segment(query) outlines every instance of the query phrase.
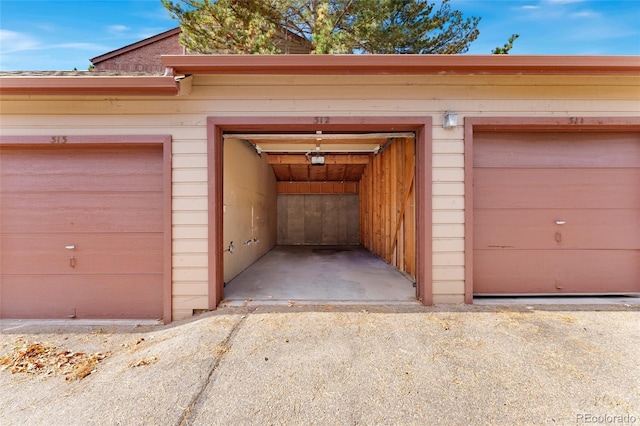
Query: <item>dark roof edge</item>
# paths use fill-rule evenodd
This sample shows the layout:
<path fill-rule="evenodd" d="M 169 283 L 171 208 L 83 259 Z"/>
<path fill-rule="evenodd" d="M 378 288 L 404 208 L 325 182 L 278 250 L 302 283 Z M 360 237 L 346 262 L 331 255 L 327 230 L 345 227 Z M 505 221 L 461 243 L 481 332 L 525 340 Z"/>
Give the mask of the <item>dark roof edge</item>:
<path fill-rule="evenodd" d="M 164 32 L 142 40 L 128 45 L 118 49 L 114 50 L 90 59 L 90 62 L 95 65 L 96 64 L 133 50 L 137 49 L 156 42 L 163 39 L 170 37 L 181 32 L 181 27 L 177 27 Z"/>
<path fill-rule="evenodd" d="M 139 95 L 150 96 L 176 96 L 179 92 L 179 84 L 171 74 L 167 76 L 140 76 L 136 77 L 124 76 L 80 77 L 76 76 L 70 77 L 55 76 L 51 77 L 36 76 L 26 77 L 0 77 L 0 95 L 93 95 L 134 96 Z"/>
<path fill-rule="evenodd" d="M 583 56 L 473 55 L 297 55 L 162 55 L 163 66 L 173 68 L 176 74 L 314 74 L 318 75 L 371 74 L 459 74 L 467 75 L 480 74 L 521 74 L 525 75 L 548 74 L 602 75 L 615 74 L 640 74 L 640 56 Z"/>

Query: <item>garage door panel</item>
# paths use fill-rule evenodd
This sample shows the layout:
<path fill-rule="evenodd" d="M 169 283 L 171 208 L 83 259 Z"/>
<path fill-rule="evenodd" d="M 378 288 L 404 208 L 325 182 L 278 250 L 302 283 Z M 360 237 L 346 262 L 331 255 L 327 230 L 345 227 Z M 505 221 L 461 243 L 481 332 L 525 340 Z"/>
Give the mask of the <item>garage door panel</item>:
<path fill-rule="evenodd" d="M 0 147 L 0 255 L 2 291 L 2 318 L 64 318 L 73 315 L 79 318 L 158 318 L 163 316 L 164 257 L 165 169 L 163 146 L 159 143 L 152 146 L 128 145 L 124 139 L 121 144 L 88 145 L 82 144 L 57 145 L 5 146 Z"/>
<path fill-rule="evenodd" d="M 476 209 L 474 213 L 474 249 L 556 249 L 560 248 L 583 249 L 640 249 L 640 210 L 622 209 Z M 557 219 L 567 223 L 557 226 Z"/>
<path fill-rule="evenodd" d="M 127 274 L 131 273 L 148 274 L 161 273 L 163 269 L 162 260 L 163 241 L 162 234 L 144 234 L 125 233 L 119 234 L 12 234 L 2 236 L 2 274 Z M 75 249 L 65 249 L 69 245 L 74 245 Z"/>
<path fill-rule="evenodd" d="M 632 168 L 640 168 L 640 133 L 627 132 L 621 133 L 538 133 L 518 134 L 499 132 L 484 132 L 475 137 L 474 156 L 474 167 L 505 167 L 518 168 L 522 167 L 563 168 L 568 167 L 609 168 L 613 167 Z"/>
<path fill-rule="evenodd" d="M 501 294 L 538 293 L 542 294 L 633 293 L 640 293 L 640 251 L 634 250 L 475 250 L 474 255 L 474 294 Z"/>
<path fill-rule="evenodd" d="M 480 132 L 474 134 L 473 225 L 473 287 L 476 294 L 568 294 L 640 292 L 640 132 Z"/>
<path fill-rule="evenodd" d="M 158 275 L 145 275 L 132 274 L 115 277 L 108 275 L 45 276 L 39 275 L 2 275 L 2 310 L 4 318 L 67 318 L 73 315 L 77 318 L 132 318 L 157 319 L 162 317 L 162 290 L 158 283 L 162 277 Z"/>
<path fill-rule="evenodd" d="M 605 206 L 628 209 L 640 209 L 640 197 L 637 192 L 640 185 L 640 169 L 475 169 L 474 174 L 474 208 L 598 208 Z"/>
<path fill-rule="evenodd" d="M 47 233 L 54 229 L 58 232 L 76 232 L 80 229 L 84 232 L 162 232 L 162 220 L 163 210 L 157 207 L 162 204 L 162 193 L 85 193 L 79 194 L 41 193 L 2 194 L 2 220 L 3 232 L 38 233 Z"/>
<path fill-rule="evenodd" d="M 2 183 L 0 187 L 3 192 L 40 191 L 43 187 L 50 191 L 88 191 L 97 192 L 117 190 L 121 192 L 154 191 L 162 191 L 162 150 L 157 147 L 131 149 L 123 148 L 91 148 L 84 150 L 66 148 L 48 148 L 11 150 L 3 149 L 0 164 L 2 171 Z"/>

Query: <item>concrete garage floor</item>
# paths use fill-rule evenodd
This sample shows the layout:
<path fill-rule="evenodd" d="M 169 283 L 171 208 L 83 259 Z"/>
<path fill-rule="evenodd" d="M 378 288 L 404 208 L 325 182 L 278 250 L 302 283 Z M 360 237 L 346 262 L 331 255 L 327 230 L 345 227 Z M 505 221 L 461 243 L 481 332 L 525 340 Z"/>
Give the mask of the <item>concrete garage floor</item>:
<path fill-rule="evenodd" d="M 326 302 L 352 304 L 375 304 L 418 303 L 412 281 L 383 261 L 360 246 L 277 246 L 229 282 L 224 289 L 224 306 L 236 306 L 247 304 L 276 303 L 280 302 L 289 303 L 305 303 Z"/>

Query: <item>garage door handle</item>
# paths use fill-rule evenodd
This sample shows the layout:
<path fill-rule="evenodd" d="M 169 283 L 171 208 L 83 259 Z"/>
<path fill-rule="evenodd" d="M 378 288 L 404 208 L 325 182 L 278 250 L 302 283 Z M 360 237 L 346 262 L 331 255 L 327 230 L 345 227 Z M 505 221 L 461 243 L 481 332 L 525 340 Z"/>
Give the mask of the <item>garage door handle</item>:
<path fill-rule="evenodd" d="M 73 255 L 70 259 L 70 266 L 71 268 L 75 268 L 76 264 L 75 256 L 74 258 Z"/>
<path fill-rule="evenodd" d="M 566 221 L 560 220 L 556 220 L 556 224 L 558 225 L 562 225 L 566 223 Z"/>
<path fill-rule="evenodd" d="M 555 234 L 555 238 L 558 243 L 561 242 L 562 238 L 561 234 L 560 232 L 556 232 Z"/>

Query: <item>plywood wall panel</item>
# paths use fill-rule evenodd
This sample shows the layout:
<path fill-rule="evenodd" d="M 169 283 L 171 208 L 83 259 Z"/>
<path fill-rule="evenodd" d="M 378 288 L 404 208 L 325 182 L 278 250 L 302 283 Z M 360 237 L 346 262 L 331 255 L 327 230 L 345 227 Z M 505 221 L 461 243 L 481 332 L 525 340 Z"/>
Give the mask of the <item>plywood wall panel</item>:
<path fill-rule="evenodd" d="M 278 244 L 285 245 L 357 245 L 359 240 L 359 219 L 358 215 L 359 207 L 358 195 L 354 194 L 279 194 L 278 199 Z"/>
<path fill-rule="evenodd" d="M 379 256 L 398 269 L 415 277 L 415 244 L 416 240 L 415 213 L 415 142 L 413 138 L 397 139 L 377 156 L 371 158 L 370 163 L 366 168 L 360 183 L 361 202 L 360 213 L 360 221 L 363 225 L 361 243 L 366 248 Z"/>
<path fill-rule="evenodd" d="M 235 139 L 226 139 L 224 143 L 224 231 L 223 242 L 225 250 L 233 240 L 235 250 L 224 252 L 224 282 L 229 282 L 242 271 L 274 247 L 276 243 L 277 201 L 276 178 L 265 156 L 260 157 L 242 141 Z"/>

